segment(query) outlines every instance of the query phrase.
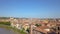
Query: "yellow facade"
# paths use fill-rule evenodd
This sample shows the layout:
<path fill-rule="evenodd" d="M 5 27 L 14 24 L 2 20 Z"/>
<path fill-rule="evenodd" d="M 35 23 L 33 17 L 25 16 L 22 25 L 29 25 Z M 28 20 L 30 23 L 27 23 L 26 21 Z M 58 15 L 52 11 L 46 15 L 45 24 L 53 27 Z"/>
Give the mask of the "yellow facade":
<path fill-rule="evenodd" d="M 26 31 L 29 27 L 29 25 L 23 25 L 24 30 Z"/>

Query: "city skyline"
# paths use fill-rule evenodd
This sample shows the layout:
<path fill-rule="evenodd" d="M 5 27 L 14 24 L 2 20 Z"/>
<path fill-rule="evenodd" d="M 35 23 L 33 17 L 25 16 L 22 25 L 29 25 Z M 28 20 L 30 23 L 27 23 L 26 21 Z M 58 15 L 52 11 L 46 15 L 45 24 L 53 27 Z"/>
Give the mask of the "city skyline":
<path fill-rule="evenodd" d="M 5 1 L 1 0 L 0 1 L 0 17 L 20 17 L 33 18 L 60 18 L 60 0 L 3 0 Z"/>

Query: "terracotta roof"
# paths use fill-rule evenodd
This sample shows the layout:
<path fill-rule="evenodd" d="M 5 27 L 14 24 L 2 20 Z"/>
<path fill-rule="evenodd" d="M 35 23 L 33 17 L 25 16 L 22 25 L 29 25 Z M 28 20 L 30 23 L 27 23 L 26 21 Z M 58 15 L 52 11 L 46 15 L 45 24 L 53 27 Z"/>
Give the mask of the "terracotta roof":
<path fill-rule="evenodd" d="M 58 27 L 59 25 L 60 27 L 60 23 L 56 23 Z"/>
<path fill-rule="evenodd" d="M 41 27 L 37 27 L 33 30 L 41 31 L 40 32 L 46 33 L 49 32 L 44 29 L 49 29 L 49 27 L 45 26 L 39 26 Z"/>

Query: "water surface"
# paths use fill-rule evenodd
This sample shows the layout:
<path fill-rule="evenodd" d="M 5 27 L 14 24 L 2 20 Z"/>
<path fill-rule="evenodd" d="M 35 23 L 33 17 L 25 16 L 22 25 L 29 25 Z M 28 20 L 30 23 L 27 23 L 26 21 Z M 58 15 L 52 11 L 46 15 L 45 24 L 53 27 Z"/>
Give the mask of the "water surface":
<path fill-rule="evenodd" d="M 0 34 L 16 34 L 16 32 L 15 32 L 11 29 L 0 28 Z"/>

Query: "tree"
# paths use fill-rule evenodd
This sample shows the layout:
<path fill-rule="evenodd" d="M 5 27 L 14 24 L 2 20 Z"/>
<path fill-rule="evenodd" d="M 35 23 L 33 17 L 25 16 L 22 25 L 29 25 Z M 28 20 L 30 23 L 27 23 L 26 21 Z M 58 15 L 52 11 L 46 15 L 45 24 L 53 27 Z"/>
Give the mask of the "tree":
<path fill-rule="evenodd" d="M 37 25 L 37 27 L 42 25 L 40 24 L 35 24 L 36 27 Z"/>

